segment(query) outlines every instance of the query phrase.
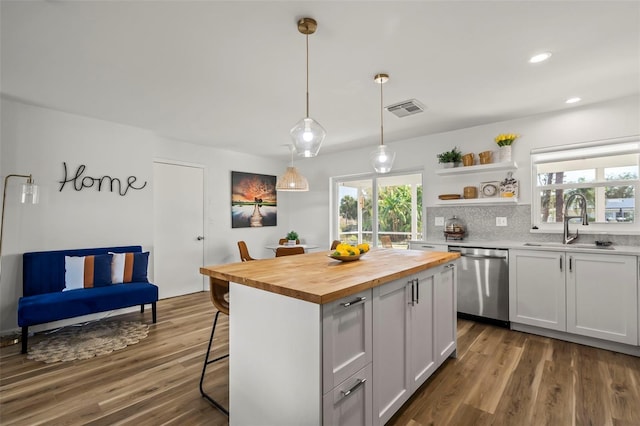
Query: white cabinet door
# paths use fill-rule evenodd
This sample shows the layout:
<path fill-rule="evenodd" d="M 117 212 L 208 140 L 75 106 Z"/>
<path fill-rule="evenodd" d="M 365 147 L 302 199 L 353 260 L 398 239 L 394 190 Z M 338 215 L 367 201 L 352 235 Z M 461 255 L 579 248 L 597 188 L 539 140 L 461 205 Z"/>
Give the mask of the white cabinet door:
<path fill-rule="evenodd" d="M 434 343 L 434 299 L 435 277 L 431 271 L 420 273 L 410 286 L 411 298 L 409 308 L 409 329 L 410 337 L 409 341 L 410 349 L 410 376 L 412 384 L 412 390 L 417 389 L 436 369 L 436 351 Z"/>
<path fill-rule="evenodd" d="M 510 250 L 509 275 L 509 297 L 510 321 L 517 323 L 526 324 L 566 332 L 565 256 L 562 252 L 527 250 Z"/>
<path fill-rule="evenodd" d="M 454 262 L 439 267 L 438 272 L 435 276 L 434 293 L 435 343 L 437 368 L 450 355 L 457 349 L 457 305 L 456 296 L 457 268 Z"/>
<path fill-rule="evenodd" d="M 620 255 L 577 253 L 567 253 L 568 260 L 567 281 L 567 332 L 633 345 L 638 345 L 638 322 L 636 257 Z"/>
<path fill-rule="evenodd" d="M 374 402 L 374 425 L 385 424 L 410 396 L 411 383 L 409 376 L 409 362 L 408 341 L 409 337 L 408 318 L 408 308 L 411 301 L 410 292 L 410 285 L 411 279 L 407 278 L 391 282 L 373 289 L 373 328 L 374 332 L 373 353 L 373 379 L 375 384 L 373 392 Z"/>
<path fill-rule="evenodd" d="M 448 252 L 448 245 L 444 244 L 430 244 L 430 243 L 411 241 L 408 247 L 413 250 L 434 251 Z"/>
<path fill-rule="evenodd" d="M 365 426 L 371 425 L 373 416 L 372 399 L 373 382 L 372 377 L 372 365 L 368 364 L 366 367 L 359 371 L 339 385 L 331 392 L 324 395 L 323 402 L 323 425 L 328 426 L 342 425 Z"/>
<path fill-rule="evenodd" d="M 322 306 L 323 338 L 323 395 L 361 369 L 372 360 L 372 293 L 370 289 L 357 294 L 326 304 Z"/>

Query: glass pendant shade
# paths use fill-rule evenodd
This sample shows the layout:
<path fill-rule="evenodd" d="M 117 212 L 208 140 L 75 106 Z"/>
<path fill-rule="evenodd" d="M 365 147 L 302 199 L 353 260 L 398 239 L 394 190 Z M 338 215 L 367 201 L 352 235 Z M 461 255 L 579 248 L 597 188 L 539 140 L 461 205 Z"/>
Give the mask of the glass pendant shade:
<path fill-rule="evenodd" d="M 29 182 L 22 185 L 22 193 L 21 202 L 24 204 L 37 204 L 39 201 L 39 197 L 38 186 L 32 182 Z"/>
<path fill-rule="evenodd" d="M 293 140 L 294 148 L 299 156 L 308 157 L 315 157 L 318 153 L 321 147 L 321 145 L 326 135 L 326 132 L 320 124 L 310 117 L 306 117 L 301 120 L 291 129 L 290 134 Z"/>
<path fill-rule="evenodd" d="M 297 167 L 289 166 L 282 177 L 278 179 L 276 186 L 276 191 L 308 191 L 309 187 L 307 179 L 302 175 L 298 172 Z"/>
<path fill-rule="evenodd" d="M 379 145 L 377 149 L 370 154 L 371 163 L 377 173 L 387 173 L 391 171 L 395 158 L 395 152 L 391 150 L 385 145 Z"/>

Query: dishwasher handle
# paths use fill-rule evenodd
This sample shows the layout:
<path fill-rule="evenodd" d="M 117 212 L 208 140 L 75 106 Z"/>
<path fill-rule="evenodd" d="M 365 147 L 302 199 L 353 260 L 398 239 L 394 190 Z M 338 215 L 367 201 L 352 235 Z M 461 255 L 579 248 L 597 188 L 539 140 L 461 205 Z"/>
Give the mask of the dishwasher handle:
<path fill-rule="evenodd" d="M 481 259 L 507 259 L 507 256 L 498 256 L 482 255 L 478 255 L 466 254 L 458 252 L 462 255 L 460 256 L 465 257 Z"/>

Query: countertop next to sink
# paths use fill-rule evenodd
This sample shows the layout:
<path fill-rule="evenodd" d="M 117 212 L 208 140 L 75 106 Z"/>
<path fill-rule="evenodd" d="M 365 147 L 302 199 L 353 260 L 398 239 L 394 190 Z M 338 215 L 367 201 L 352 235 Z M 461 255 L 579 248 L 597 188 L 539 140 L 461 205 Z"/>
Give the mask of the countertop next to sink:
<path fill-rule="evenodd" d="M 570 244 L 564 245 L 560 243 L 552 242 L 540 242 L 534 241 L 526 242 L 502 240 L 429 240 L 423 241 L 417 240 L 413 240 L 409 243 L 416 243 L 468 247 L 492 248 L 513 249 L 541 250 L 550 251 L 566 251 L 592 253 L 608 254 L 629 255 L 640 256 L 640 247 L 634 246 L 625 246 L 613 245 L 608 248 L 599 248 L 594 245 L 593 247 L 583 247 L 579 241 L 574 244 Z M 528 244 L 540 244 L 540 246 L 532 245 L 525 245 Z"/>

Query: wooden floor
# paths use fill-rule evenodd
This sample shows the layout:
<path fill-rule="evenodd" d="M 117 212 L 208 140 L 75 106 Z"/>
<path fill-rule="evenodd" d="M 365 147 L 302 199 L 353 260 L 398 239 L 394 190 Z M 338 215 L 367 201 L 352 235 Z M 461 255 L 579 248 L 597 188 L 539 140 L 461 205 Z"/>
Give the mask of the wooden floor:
<path fill-rule="evenodd" d="M 610 352 L 463 320 L 458 321 L 458 359 L 449 359 L 388 424 L 417 426 L 426 425 L 640 425 L 640 358 Z M 27 360 L 16 345 L 0 349 L 0 425 L 125 425 L 227 425 L 227 419 L 199 395 L 198 384 L 214 311 L 206 292 L 159 301 L 158 324 L 151 325 L 149 337 L 137 344 L 111 354 L 87 360 L 50 364 Z M 227 406 L 227 365 L 226 361 L 211 366 L 205 387 Z M 215 336 L 223 336 L 215 346 L 221 355 L 227 349 L 227 318 L 222 316 Z M 116 318 L 151 322 L 148 310 L 145 314 L 133 313 Z M 36 335 L 29 342 L 34 343 L 43 336 Z"/>

